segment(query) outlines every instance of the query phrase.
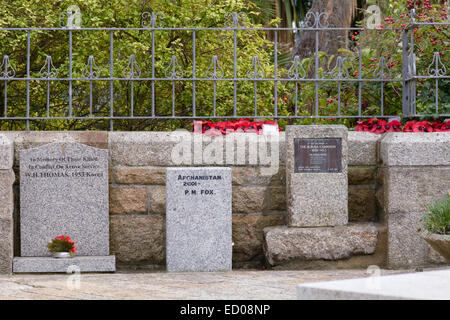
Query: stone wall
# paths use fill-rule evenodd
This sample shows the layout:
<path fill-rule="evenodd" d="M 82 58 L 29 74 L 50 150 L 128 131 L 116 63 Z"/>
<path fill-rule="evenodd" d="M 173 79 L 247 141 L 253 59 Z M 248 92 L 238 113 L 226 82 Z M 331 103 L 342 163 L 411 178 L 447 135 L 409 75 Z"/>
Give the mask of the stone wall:
<path fill-rule="evenodd" d="M 111 215 L 111 251 L 117 255 L 118 261 L 127 264 L 150 265 L 159 265 L 164 264 L 165 167 L 172 166 L 171 153 L 175 142 L 171 142 L 169 133 L 153 132 L 111 132 L 109 136 L 111 167 L 110 211 Z M 286 212 L 285 137 L 281 132 L 280 139 L 280 166 L 278 172 L 272 175 L 261 174 L 263 167 L 248 165 L 233 165 L 232 170 L 233 248 L 233 263 L 235 267 L 260 266 L 264 265 L 263 242 L 263 229 L 270 226 L 284 225 Z M 370 222 L 379 220 L 375 195 L 376 191 L 377 142 L 382 136 L 368 133 L 349 132 L 349 215 L 352 222 Z M 245 139 L 245 135 L 238 135 L 237 139 Z"/>
<path fill-rule="evenodd" d="M 0 135 L 0 274 L 8 273 L 12 273 L 13 245 L 13 205 L 14 201 L 13 188 L 14 179 L 13 164 L 14 146 L 12 141 L 3 135 Z"/>
<path fill-rule="evenodd" d="M 450 191 L 450 133 L 418 133 L 412 134 L 392 133 L 384 136 L 380 143 L 379 190 L 378 196 L 382 205 L 381 220 L 388 226 L 388 239 L 387 262 L 391 268 L 400 268 L 427 265 L 431 263 L 444 263 L 444 259 L 438 256 L 419 235 L 418 231 L 422 226 L 421 218 L 426 213 L 428 208 L 434 201 L 443 200 Z"/>
<path fill-rule="evenodd" d="M 165 167 L 179 165 L 172 162 L 171 152 L 177 141 L 172 139 L 173 133 L 160 132 L 0 132 L 14 142 L 15 149 L 14 166 L 16 177 L 14 189 L 15 203 L 15 255 L 20 255 L 18 221 L 20 208 L 18 189 L 19 184 L 18 155 L 20 150 L 53 142 L 78 142 L 101 148 L 109 149 L 110 163 L 110 202 L 111 254 L 115 254 L 119 265 L 164 268 L 165 260 Z M 349 154 L 348 164 L 349 196 L 349 220 L 355 223 L 380 222 L 390 227 L 391 232 L 397 229 L 402 230 L 410 222 L 401 219 L 401 213 L 395 218 L 386 219 L 392 214 L 396 201 L 390 193 L 402 187 L 394 183 L 403 174 L 417 182 L 429 176 L 436 187 L 429 187 L 428 181 L 426 194 L 437 191 L 448 192 L 450 164 L 442 162 L 433 165 L 433 159 L 439 157 L 449 159 L 449 134 L 428 134 L 428 144 L 434 145 L 434 139 L 440 142 L 445 135 L 446 139 L 431 156 L 405 165 L 401 161 L 408 161 L 417 152 L 430 152 L 429 147 L 418 147 L 426 144 L 406 144 L 419 148 L 410 150 L 402 145 L 407 141 L 390 138 L 393 134 L 379 135 L 357 132 L 349 132 L 348 140 Z M 261 174 L 264 167 L 249 164 L 247 160 L 241 165 L 206 163 L 202 165 L 220 165 L 232 167 L 233 185 L 232 195 L 233 221 L 233 263 L 235 267 L 251 267 L 264 266 L 263 244 L 263 228 L 285 224 L 286 199 L 285 162 L 285 135 L 281 132 L 279 157 L 280 165 L 278 172 L 268 175 Z M 413 264 L 424 262 L 423 253 L 430 257 L 425 262 L 442 262 L 427 246 L 422 253 L 421 259 L 413 259 Z M 417 196 L 418 189 L 405 187 L 396 193 L 406 199 Z M 383 262 L 387 253 L 386 246 L 378 242 L 376 253 L 378 261 Z M 304 267 L 335 267 L 333 261 L 322 262 Z M 390 263 L 395 266 L 395 248 L 390 246 Z M 366 264 L 357 259 L 350 266 L 355 267 Z M 420 134 L 409 134 L 408 139 L 422 138 Z M 414 203 L 429 199 L 420 192 L 420 197 Z M 6 180 L 0 177 L 0 186 L 12 176 L 10 172 Z M 236 141 L 245 139 L 245 134 L 239 134 Z M 413 211 L 418 217 L 421 211 L 414 207 Z M 389 233 L 389 237 L 391 245 L 395 242 Z M 0 210 L 0 217 L 3 222 L 3 211 Z M 0 232 L 8 231 L 2 225 Z M 415 248 L 415 242 L 410 242 L 410 246 Z M 396 156 L 405 152 L 406 156 Z M 420 163 L 426 158 L 428 162 Z M 397 250 L 403 250 L 401 245 Z"/>

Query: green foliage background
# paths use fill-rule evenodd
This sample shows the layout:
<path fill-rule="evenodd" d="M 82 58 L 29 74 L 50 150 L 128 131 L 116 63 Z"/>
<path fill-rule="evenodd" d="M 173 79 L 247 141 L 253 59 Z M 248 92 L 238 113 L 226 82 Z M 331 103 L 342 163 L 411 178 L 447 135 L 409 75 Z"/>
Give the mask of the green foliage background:
<path fill-rule="evenodd" d="M 179 1 L 99 0 L 67 1 L 34 0 L 26 1 L 10 0 L 0 12 L 0 27 L 59 27 L 60 15 L 71 5 L 77 5 L 82 11 L 82 27 L 139 27 L 150 22 L 142 20 L 142 13 L 146 11 L 161 12 L 166 16 L 156 22 L 166 27 L 222 27 L 229 22 L 225 17 L 228 12 L 247 12 L 247 26 L 262 26 L 250 22 L 250 18 L 260 14 L 257 7 L 244 0 L 226 1 L 198 0 Z M 192 77 L 193 52 L 192 43 L 192 31 L 162 30 L 155 32 L 155 78 L 165 78 L 164 71 L 169 66 L 172 55 L 176 55 L 185 78 Z M 152 32 L 145 30 L 114 31 L 114 77 L 121 77 L 129 62 L 129 56 L 133 53 L 142 72 L 141 78 L 151 78 Z M 205 78 L 213 55 L 218 56 L 225 78 L 233 78 L 233 31 L 196 31 L 196 78 Z M 68 31 L 31 32 L 31 77 L 38 77 L 47 55 L 51 55 L 59 77 L 69 77 L 68 44 Z M 109 77 L 109 31 L 89 31 L 73 30 L 73 77 L 80 77 L 89 55 L 93 55 L 102 77 Z M 268 77 L 274 77 L 273 58 L 273 44 L 267 40 L 264 31 L 237 31 L 237 78 L 246 78 L 246 72 L 251 68 L 252 56 L 258 56 L 261 66 Z M 17 71 L 16 77 L 26 76 L 26 32 L 4 31 L 0 33 L 0 55 L 8 54 L 14 67 Z M 32 125 L 37 129 L 55 130 L 70 129 L 109 129 L 109 121 L 95 119 L 87 121 L 35 121 Z M 52 81 L 50 85 L 50 116 L 68 116 L 68 83 Z M 115 130 L 144 130 L 173 129 L 189 124 L 185 121 L 170 121 L 135 120 L 131 121 L 116 121 Z M 8 82 L 8 116 L 26 116 L 25 81 Z M 192 116 L 192 81 L 175 81 L 175 115 Z M 213 115 L 213 82 L 199 80 L 196 84 L 196 100 L 197 116 Z M 151 81 L 136 82 L 134 84 L 134 116 L 151 115 Z M 172 81 L 155 81 L 156 115 L 169 117 L 172 113 Z M 119 116 L 129 116 L 131 111 L 130 81 L 114 81 L 114 115 Z M 73 86 L 73 116 L 89 116 L 89 81 L 74 81 Z M 217 81 L 216 115 L 233 115 L 233 82 Z M 31 116 L 46 116 L 46 81 L 31 81 Z M 238 114 L 253 116 L 253 97 L 254 83 L 250 81 L 237 83 Z M 109 82 L 94 81 L 94 116 L 109 116 Z M 274 112 L 273 101 L 273 83 L 261 81 L 258 85 L 258 115 L 270 116 Z M 3 123 L 0 129 L 23 129 L 25 124 L 17 121 Z M 280 94 L 284 91 L 281 85 Z"/>
<path fill-rule="evenodd" d="M 71 5 L 78 5 L 82 13 L 82 27 L 138 27 L 150 23 L 142 18 L 143 12 L 162 12 L 165 18 L 158 17 L 157 23 L 166 27 L 183 28 L 196 27 L 215 28 L 227 25 L 226 13 L 243 12 L 247 13 L 246 27 L 279 26 L 280 19 L 269 20 L 261 1 L 233 0 L 60 0 L 3 0 L 0 12 L 0 27 L 60 27 L 60 15 Z M 359 42 L 362 50 L 362 78 L 372 78 L 377 74 L 381 57 L 389 64 L 391 78 L 401 78 L 402 49 L 400 45 L 403 27 L 409 23 L 407 0 L 399 0 L 383 6 L 383 30 L 366 30 L 349 34 L 348 46 L 339 50 L 339 55 L 345 58 L 345 67 L 351 77 L 358 79 L 359 63 Z M 358 116 L 359 82 L 320 82 L 318 92 L 320 121 L 309 118 L 297 122 L 302 124 L 319 123 L 341 123 L 351 126 L 356 119 L 329 120 L 338 114 L 338 86 L 340 85 L 341 114 L 345 116 Z M 114 77 L 121 78 L 129 62 L 130 55 L 135 54 L 142 78 L 152 77 L 152 33 L 148 30 L 114 31 Z M 172 55 L 176 56 L 186 79 L 192 77 L 193 63 L 192 30 L 157 30 L 155 34 L 155 78 L 165 78 L 164 70 L 169 67 Z M 205 30 L 196 32 L 196 78 L 205 78 L 213 56 L 217 56 L 225 78 L 233 78 L 233 30 Z M 69 77 L 69 42 L 67 30 L 31 31 L 31 77 L 37 78 L 47 56 L 51 55 L 59 77 Z M 257 56 L 267 78 L 274 78 L 274 46 L 264 31 L 246 30 L 237 32 L 237 78 L 247 78 L 246 72 L 252 67 L 252 57 Z M 80 77 L 90 55 L 94 56 L 102 78 L 109 78 L 109 31 L 73 30 L 73 77 Z M 110 121 L 95 118 L 110 116 L 110 83 L 106 81 L 93 81 L 93 120 L 63 120 L 31 121 L 31 129 L 44 130 L 109 130 Z M 47 111 L 47 81 L 30 81 L 30 116 L 65 117 L 69 115 L 67 81 L 50 81 L 50 104 Z M 293 116 L 297 107 L 298 115 L 309 117 L 315 116 L 315 82 L 280 82 L 278 84 L 278 115 Z M 250 117 L 259 116 L 270 118 L 274 113 L 274 85 L 272 81 L 257 82 L 257 113 L 254 112 L 254 81 L 237 81 L 237 115 Z M 422 27 L 414 35 L 419 75 L 424 75 L 432 61 L 434 52 L 441 52 L 444 65 L 448 66 L 448 27 Z M 9 55 L 17 77 L 26 77 L 27 31 L 0 31 L 0 55 Z M 134 119 L 114 121 L 114 130 L 173 130 L 181 127 L 190 128 L 188 120 L 156 120 Z M 26 117 L 26 81 L 8 81 L 8 117 Z M 381 114 L 381 82 L 367 82 L 362 85 L 361 92 L 362 116 L 372 116 Z M 196 116 L 206 119 L 213 115 L 213 81 L 196 81 Z M 175 81 L 175 116 L 193 116 L 192 96 L 193 81 Z M 135 81 L 134 86 L 134 117 L 151 115 L 152 88 L 151 81 Z M 131 116 L 131 81 L 114 81 L 114 115 L 124 117 Z M 216 81 L 216 116 L 232 116 L 234 92 L 232 81 Z M 402 82 L 387 82 L 383 84 L 384 96 L 384 115 L 401 116 Z M 172 116 L 172 81 L 155 81 L 155 115 Z M 88 117 L 90 113 L 89 102 L 89 81 L 73 81 L 73 117 Z M 429 80 L 417 81 L 417 111 L 434 115 L 434 82 Z M 421 21 L 442 21 L 442 3 L 435 1 L 432 8 L 417 9 Z M 328 78 L 336 63 L 336 57 L 320 51 L 319 77 Z M 441 104 L 440 113 L 449 113 L 450 87 L 448 80 L 440 80 L 439 100 Z M 25 130 L 26 121 L 0 121 L 0 130 Z M 308 77 L 314 75 L 314 57 L 299 57 Z M 289 63 L 282 63 L 280 58 L 277 77 L 287 78 Z M 364 29 L 368 13 L 358 26 Z M 296 120 L 279 120 L 283 126 Z M 4 86 L 0 84 L 0 97 L 4 96 Z M 389 17 L 396 21 L 388 24 L 385 19 Z M 0 102 L 0 117 L 5 116 Z M 286 54 L 279 51 L 280 57 Z"/>

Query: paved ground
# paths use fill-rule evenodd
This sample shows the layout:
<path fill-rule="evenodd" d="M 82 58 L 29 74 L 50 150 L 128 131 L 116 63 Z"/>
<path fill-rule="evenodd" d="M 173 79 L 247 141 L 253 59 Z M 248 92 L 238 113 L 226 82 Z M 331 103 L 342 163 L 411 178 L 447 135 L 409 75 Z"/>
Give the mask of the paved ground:
<path fill-rule="evenodd" d="M 126 272 L 120 272 L 113 274 L 83 274 L 79 275 L 53 274 L 45 274 L 35 275 L 29 274 L 5 276 L 0 276 L 0 299 L 39 299 L 43 300 L 56 299 L 213 299 L 279 299 L 284 300 L 295 299 L 295 286 L 301 283 L 367 277 L 366 270 L 334 270 L 332 271 L 235 271 L 227 273 L 206 273 Z M 392 271 L 382 270 L 381 275 L 409 272 L 413 271 Z M 77 276 L 81 278 L 77 283 Z"/>

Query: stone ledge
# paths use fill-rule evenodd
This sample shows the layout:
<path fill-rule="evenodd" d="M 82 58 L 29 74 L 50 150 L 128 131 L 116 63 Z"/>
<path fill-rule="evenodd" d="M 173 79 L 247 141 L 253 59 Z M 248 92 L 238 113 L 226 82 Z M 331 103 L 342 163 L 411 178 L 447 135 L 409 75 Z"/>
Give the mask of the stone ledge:
<path fill-rule="evenodd" d="M 109 256 L 83 256 L 65 259 L 59 259 L 51 257 L 15 257 L 13 261 L 13 273 L 66 273 L 70 266 L 75 266 L 72 270 L 74 272 L 79 270 L 81 272 L 115 272 L 116 269 L 115 264 L 115 258 L 114 254 Z"/>
<path fill-rule="evenodd" d="M 377 165 L 377 145 L 378 141 L 382 138 L 382 135 L 372 134 L 374 133 L 349 131 L 348 134 L 348 165 L 350 166 Z"/>
<path fill-rule="evenodd" d="M 258 165 L 257 159 L 249 160 L 249 145 L 258 150 L 258 157 L 262 156 L 259 150 L 260 144 L 254 145 L 260 139 L 266 139 L 266 154 L 267 158 L 264 167 L 270 168 L 270 160 L 277 160 L 282 167 L 285 161 L 285 133 L 279 133 L 277 141 L 276 138 L 245 133 L 234 133 L 225 137 L 221 136 L 214 138 L 199 134 L 194 134 L 187 131 L 174 131 L 172 132 L 110 132 L 109 137 L 109 143 L 112 165 L 117 166 L 144 167 L 149 166 L 180 166 L 184 167 L 195 166 L 235 166 Z M 227 154 L 228 145 L 226 138 L 234 140 L 230 144 L 234 151 L 233 158 L 228 159 Z M 194 142 L 199 142 L 202 147 L 200 154 L 192 147 Z M 245 155 L 244 160 L 240 157 L 241 152 Z M 278 153 L 275 147 L 279 143 Z M 216 151 L 218 155 L 210 156 Z"/>
<path fill-rule="evenodd" d="M 371 223 L 354 223 L 346 226 L 309 228 L 290 228 L 286 226 L 276 227 L 269 227 L 264 229 L 264 253 L 269 264 L 273 266 L 285 263 L 294 260 L 336 260 L 348 258 L 354 255 L 368 255 L 374 253 L 377 245 L 379 235 L 379 231 L 376 224 Z"/>
<path fill-rule="evenodd" d="M 15 155 L 14 162 L 14 166 L 19 166 L 20 151 L 26 149 L 33 148 L 48 144 L 57 142 L 78 143 L 85 144 L 92 147 L 103 149 L 108 149 L 108 132 L 100 131 L 59 131 L 55 132 L 35 131 L 28 132 L 24 131 L 0 131 L 0 134 L 4 135 L 14 142 L 14 151 Z"/>
<path fill-rule="evenodd" d="M 426 299 L 435 300 L 448 300 L 450 297 L 450 292 L 448 289 L 450 285 L 450 270 L 441 270 L 426 272 L 374 277 L 346 280 L 323 282 L 304 284 L 297 286 L 297 298 L 300 300 L 401 300 L 422 300 Z"/>
<path fill-rule="evenodd" d="M 381 141 L 380 146 L 380 159 L 384 166 L 446 166 L 450 165 L 450 133 L 387 133 Z"/>

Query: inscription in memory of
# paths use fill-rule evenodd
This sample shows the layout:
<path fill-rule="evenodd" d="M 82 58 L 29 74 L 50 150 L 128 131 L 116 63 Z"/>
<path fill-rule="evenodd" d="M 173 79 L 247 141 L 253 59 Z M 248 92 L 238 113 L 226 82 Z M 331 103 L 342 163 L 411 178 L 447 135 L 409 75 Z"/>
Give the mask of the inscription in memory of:
<path fill-rule="evenodd" d="M 324 138 L 326 139 L 294 139 L 294 173 L 337 173 L 342 172 L 342 142 L 340 138 L 332 139 Z"/>
<path fill-rule="evenodd" d="M 98 163 L 100 158 L 96 157 L 81 157 L 75 158 L 67 156 L 69 157 L 48 158 L 50 157 L 43 158 L 39 157 L 29 159 L 30 163 L 25 167 L 26 171 L 24 173 L 25 177 L 30 178 L 58 178 L 56 177 L 74 178 L 103 177 L 104 173 L 101 171 L 102 167 Z"/>
<path fill-rule="evenodd" d="M 50 255 L 45 245 L 53 238 L 59 235 L 69 235 L 77 244 L 77 255 L 84 256 L 96 255 L 101 257 L 109 254 L 108 151 L 76 143 L 55 143 L 21 151 L 20 160 L 20 202 L 21 256 L 46 256 Z"/>

